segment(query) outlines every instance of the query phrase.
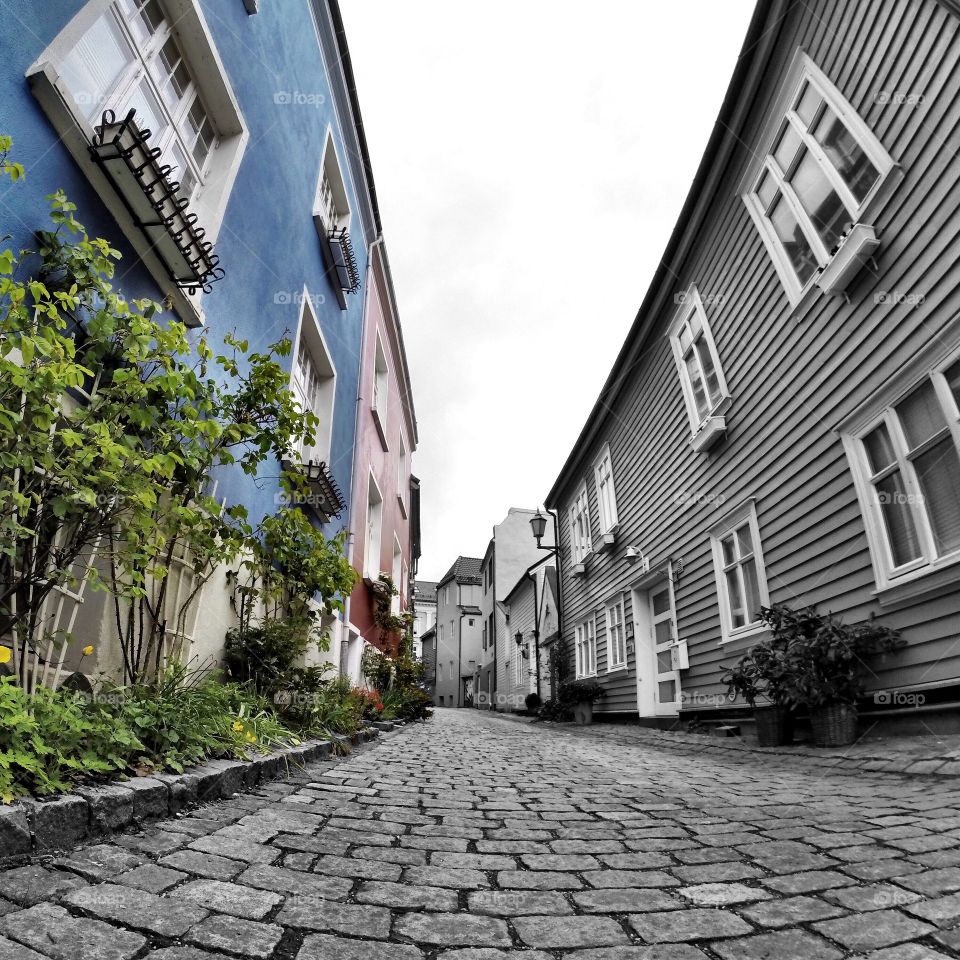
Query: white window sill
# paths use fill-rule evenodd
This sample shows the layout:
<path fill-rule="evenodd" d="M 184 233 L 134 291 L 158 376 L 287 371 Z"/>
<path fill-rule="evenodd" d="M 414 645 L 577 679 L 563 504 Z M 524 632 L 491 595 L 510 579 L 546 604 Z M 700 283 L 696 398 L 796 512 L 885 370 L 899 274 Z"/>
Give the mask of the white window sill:
<path fill-rule="evenodd" d="M 929 594 L 940 592 L 946 587 L 960 583 L 960 554 L 955 554 L 918 569 L 873 591 L 873 595 L 883 608 L 890 610 L 911 605 Z"/>
<path fill-rule="evenodd" d="M 723 635 L 719 643 L 723 645 L 765 634 L 769 632 L 769 628 L 761 622 L 748 625 L 748 626 Z"/>

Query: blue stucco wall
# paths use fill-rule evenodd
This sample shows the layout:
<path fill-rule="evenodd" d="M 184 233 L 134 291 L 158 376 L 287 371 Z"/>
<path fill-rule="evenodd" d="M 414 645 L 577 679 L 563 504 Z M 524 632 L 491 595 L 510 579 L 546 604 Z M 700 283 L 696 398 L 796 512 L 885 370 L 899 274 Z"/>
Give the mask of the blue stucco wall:
<path fill-rule="evenodd" d="M 316 299 L 313 304 L 337 372 L 330 466 L 346 500 L 350 496 L 362 323 L 363 291 L 347 297 L 348 310 L 341 310 L 324 271 L 322 254 L 312 220 L 313 204 L 327 128 L 331 126 L 354 211 L 359 208 L 335 117 L 321 50 L 306 0 L 264 3 L 259 14 L 247 17 L 242 0 L 201 0 L 202 9 L 250 134 L 215 247 L 226 274 L 203 299 L 207 334 L 215 348 L 227 331 L 249 340 L 252 349 L 261 349 L 284 335 L 295 336 L 304 284 Z M 92 234 L 105 236 L 124 254 L 116 285 L 127 296 L 163 297 L 161 292 L 137 259 L 110 213 L 64 147 L 31 92 L 23 74 L 83 4 L 75 0 L 6 0 L 0 42 L 0 132 L 14 138 L 13 158 L 25 165 L 26 182 L 0 185 L 0 235 L 11 234 L 14 249 L 31 245 L 33 230 L 47 225 L 46 195 L 61 186 L 78 206 L 78 218 Z M 218 496 L 247 507 L 254 522 L 277 507 L 276 467 L 271 467 L 257 483 L 233 468 L 219 476 Z M 366 277 L 366 251 L 359 226 L 353 234 L 361 276 Z M 306 94 L 305 102 L 277 103 L 277 93 Z M 327 525 L 331 534 L 347 523 L 349 503 L 340 518 Z"/>

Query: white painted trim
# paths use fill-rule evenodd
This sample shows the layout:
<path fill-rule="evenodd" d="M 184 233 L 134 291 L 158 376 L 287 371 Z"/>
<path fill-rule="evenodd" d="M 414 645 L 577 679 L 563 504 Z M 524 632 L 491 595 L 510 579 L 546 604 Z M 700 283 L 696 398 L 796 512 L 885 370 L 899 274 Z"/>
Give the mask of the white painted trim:
<path fill-rule="evenodd" d="M 301 295 L 301 307 L 298 313 L 297 329 L 291 352 L 290 386 L 292 391 L 299 347 L 301 337 L 306 336 L 308 350 L 314 358 L 318 349 L 323 352 L 325 361 L 332 371 L 330 390 L 329 422 L 323 439 L 318 434 L 317 441 L 324 440 L 316 445 L 326 455 L 320 458 L 329 465 L 332 451 L 332 443 L 337 380 L 337 370 L 330 350 L 313 306 L 313 299 L 305 283 Z M 308 314 L 312 322 L 305 328 L 304 318 Z"/>
<path fill-rule="evenodd" d="M 912 469 L 905 471 L 901 463 L 902 480 L 910 493 L 920 498 L 919 506 L 913 514 L 923 556 L 896 567 L 880 504 L 875 494 L 862 438 L 883 422 L 886 426 L 897 451 L 898 462 L 906 446 L 894 407 L 927 379 L 931 379 L 947 421 L 956 448 L 960 452 L 960 411 L 942 376 L 945 370 L 960 359 L 960 325 L 955 319 L 946 333 L 929 344 L 896 374 L 886 380 L 879 391 L 849 414 L 837 427 L 848 461 L 863 520 L 878 599 L 889 604 L 922 592 L 924 588 L 919 582 L 926 578 L 943 579 L 946 571 L 960 561 L 960 550 L 937 557 L 932 531 L 922 504 L 922 493 L 916 483 Z M 945 340 L 951 344 L 944 348 Z"/>
<path fill-rule="evenodd" d="M 829 78 L 802 48 L 797 48 L 759 139 L 754 162 L 749 165 L 737 189 L 761 237 L 792 306 L 796 306 L 817 280 L 817 271 L 802 286 L 753 191 L 762 169 L 766 166 L 776 138 L 803 83 L 810 83 L 847 128 L 878 172 L 878 178 L 865 198 L 858 203 L 813 138 L 804 132 L 802 140 L 818 160 L 829 182 L 836 190 L 854 223 L 860 222 L 874 202 L 884 191 L 884 185 L 897 165 L 873 132 Z M 793 200 L 788 191 L 782 194 L 795 216 L 822 268 L 830 261 L 830 252 L 826 251 L 807 214 Z"/>
<path fill-rule="evenodd" d="M 695 437 L 701 429 L 711 418 L 726 410 L 731 400 L 731 396 L 724 374 L 717 347 L 705 309 L 696 284 L 692 283 L 681 296 L 681 302 L 667 331 L 679 377 L 691 430 L 691 437 Z M 702 337 L 707 347 L 716 372 L 720 398 L 705 417 L 701 418 L 697 410 L 692 387 L 683 357 L 680 341 L 680 334 L 683 327 L 695 312 L 702 327 Z"/>
<path fill-rule="evenodd" d="M 600 534 L 604 535 L 615 531 L 619 524 L 619 518 L 612 456 L 609 443 L 605 441 L 594 461 L 594 479 L 597 495 Z M 613 515 L 608 524 L 604 523 L 604 514 L 601 490 L 601 480 L 600 469 L 604 459 L 608 460 L 610 467 L 610 497 Z"/>
<path fill-rule="evenodd" d="M 720 613 L 721 627 L 721 643 L 727 643 L 766 631 L 760 620 L 752 621 L 739 628 L 734 629 L 731 624 L 731 611 L 724 572 L 721 539 L 748 519 L 749 523 L 761 606 L 769 606 L 770 600 L 756 509 L 756 500 L 751 497 L 741 503 L 712 525 L 709 530 Z"/>

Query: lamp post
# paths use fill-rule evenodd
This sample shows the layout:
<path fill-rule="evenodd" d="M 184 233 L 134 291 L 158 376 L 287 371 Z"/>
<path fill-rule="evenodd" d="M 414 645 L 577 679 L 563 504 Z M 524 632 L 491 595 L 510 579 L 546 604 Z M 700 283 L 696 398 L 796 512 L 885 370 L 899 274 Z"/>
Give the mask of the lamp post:
<path fill-rule="evenodd" d="M 560 576 L 559 535 L 557 513 L 551 510 L 550 514 L 553 520 L 554 532 L 554 546 L 546 546 L 542 545 L 542 539 L 545 534 L 548 518 L 538 508 L 534 515 L 529 522 L 538 549 L 545 551 L 556 559 L 558 591 L 562 591 L 562 580 Z M 537 595 L 537 578 L 536 571 L 529 573 L 533 580 L 534 594 L 534 613 L 535 617 L 534 636 L 536 683 L 536 692 L 539 697 L 541 687 L 540 662 L 539 601 Z M 558 636 L 562 637 L 561 598 L 557 596 L 557 620 Z"/>

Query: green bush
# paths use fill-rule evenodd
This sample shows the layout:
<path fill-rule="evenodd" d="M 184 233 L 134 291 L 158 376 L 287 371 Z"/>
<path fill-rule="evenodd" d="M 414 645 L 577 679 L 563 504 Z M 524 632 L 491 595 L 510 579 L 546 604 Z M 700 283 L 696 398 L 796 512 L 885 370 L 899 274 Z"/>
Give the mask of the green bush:
<path fill-rule="evenodd" d="M 167 670 L 154 684 L 105 690 L 93 698 L 81 693 L 40 689 L 31 698 L 10 678 L 0 678 L 0 799 L 7 803 L 17 796 L 47 794 L 65 791 L 78 782 L 93 782 L 166 769 L 177 771 L 210 757 L 249 758 L 252 754 L 299 742 L 297 736 L 280 722 L 267 701 L 247 687 L 221 683 L 211 674 L 191 675 L 180 666 Z"/>
<path fill-rule="evenodd" d="M 124 770 L 130 757 L 143 749 L 143 745 L 127 722 L 113 714 L 109 708 L 90 701 L 78 693 L 57 693 L 41 687 L 32 698 L 8 676 L 0 679 L 0 800 L 9 804 L 16 796 L 48 794 L 67 790 L 74 781 L 119 774 Z"/>

